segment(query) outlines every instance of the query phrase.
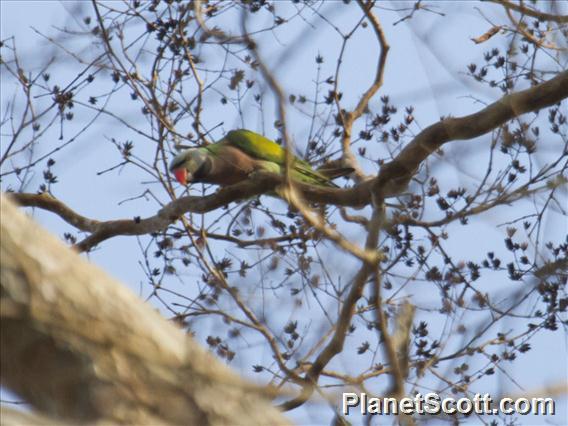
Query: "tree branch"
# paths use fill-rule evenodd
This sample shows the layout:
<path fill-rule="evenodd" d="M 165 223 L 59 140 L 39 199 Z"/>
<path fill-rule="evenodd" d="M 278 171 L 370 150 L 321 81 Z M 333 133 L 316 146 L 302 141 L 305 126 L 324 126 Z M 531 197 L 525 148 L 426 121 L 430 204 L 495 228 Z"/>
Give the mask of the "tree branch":
<path fill-rule="evenodd" d="M 397 195 L 404 191 L 410 180 L 422 162 L 432 153 L 449 141 L 472 139 L 489 132 L 515 117 L 553 105 L 568 97 L 568 71 L 564 71 L 552 79 L 523 91 L 507 95 L 477 113 L 458 118 L 446 118 L 428 127 L 418 134 L 399 154 L 394 160 L 383 165 L 377 177 L 363 182 L 351 188 L 327 188 L 295 183 L 295 187 L 306 201 L 314 203 L 329 204 L 338 206 L 361 207 L 371 203 L 371 191 L 379 199 Z M 221 189 L 215 193 L 204 197 L 188 196 L 180 198 L 164 206 L 156 215 L 140 220 L 130 219 L 103 221 L 92 220 L 82 216 L 48 194 L 34 194 L 14 193 L 10 195 L 22 206 L 37 207 L 53 212 L 78 229 L 92 234 L 76 246 L 81 251 L 88 251 L 104 240 L 120 235 L 142 235 L 163 230 L 187 212 L 204 213 L 236 201 L 253 197 L 272 191 L 282 183 L 282 176 L 258 171 L 246 181 Z"/>
<path fill-rule="evenodd" d="M 418 134 L 399 154 L 393 161 L 383 165 L 374 184 L 374 192 L 378 194 L 385 193 L 389 194 L 403 190 L 421 163 L 432 153 L 446 143 L 451 141 L 473 139 L 501 126 L 508 121 L 525 113 L 535 111 L 555 104 L 568 97 L 568 71 L 564 71 L 549 81 L 536 85 L 523 91 L 507 95 L 478 112 L 464 117 L 456 118 L 446 118 L 428 127 Z"/>
<path fill-rule="evenodd" d="M 201 348 L 190 338 L 125 288 L 67 248 L 15 208 L 10 201 L 1 197 L 0 279 L 1 291 L 1 347 L 0 368 L 2 385 L 17 393 L 43 414 L 55 419 L 63 419 L 74 423 L 143 424 L 163 425 L 172 424 L 285 424 L 285 419 L 261 397 L 261 390 L 245 382 Z"/>
<path fill-rule="evenodd" d="M 86 239 L 77 244 L 76 248 L 80 251 L 88 251 L 101 242 L 118 235 L 143 235 L 163 230 L 187 212 L 204 213 L 211 211 L 236 201 L 253 197 L 272 191 L 283 182 L 281 177 L 270 173 L 261 172 L 253 174 L 250 179 L 228 187 L 222 188 L 213 194 L 202 197 L 192 196 L 181 197 L 165 205 L 156 215 L 143 219 L 138 218 L 102 221 L 87 218 L 77 213 L 62 202 L 47 193 L 36 194 L 22 193 L 11 193 L 10 196 L 19 204 L 26 207 L 37 207 L 53 212 L 70 224 L 80 230 L 92 233 Z M 351 206 L 363 206 L 368 202 L 370 191 L 370 183 L 363 184 L 353 188 L 343 189 L 318 187 L 297 183 L 297 189 L 308 201 L 313 202 Z"/>
<path fill-rule="evenodd" d="M 378 272 L 378 257 L 376 262 L 363 262 L 360 269 L 354 279 L 349 292 L 341 308 L 338 320 L 335 327 L 335 331 L 330 341 L 319 354 L 306 373 L 306 383 L 303 387 L 300 395 L 293 399 L 282 404 L 281 407 L 284 410 L 291 410 L 300 406 L 306 402 L 312 394 L 323 370 L 334 357 L 342 351 L 349 328 L 356 309 L 356 303 L 362 297 L 364 289 L 370 275 L 374 272 Z M 374 209 L 372 217 L 367 227 L 368 231 L 365 247 L 366 250 L 372 250 L 377 251 L 380 231 L 385 223 L 384 205 L 381 203 Z"/>
<path fill-rule="evenodd" d="M 549 21 L 553 21 L 559 23 L 568 23 L 568 15 L 558 15 L 542 12 L 520 5 L 510 2 L 507 0 L 487 0 L 500 5 L 507 9 L 510 9 L 523 14 L 529 16 L 539 19 Z"/>
<path fill-rule="evenodd" d="M 358 180 L 364 179 L 364 174 L 358 165 L 351 150 L 351 141 L 353 124 L 360 118 L 368 106 L 369 102 L 382 85 L 387 56 L 390 48 L 387 42 L 382 28 L 376 16 L 372 13 L 371 9 L 374 3 L 371 1 L 365 2 L 358 0 L 358 4 L 369 21 L 376 35 L 380 50 L 380 55 L 378 61 L 374 80 L 370 86 L 363 94 L 357 105 L 353 111 L 342 113 L 341 110 L 337 113 L 342 117 L 344 133 L 341 140 L 343 156 L 343 160 L 345 164 L 355 169 L 355 174 Z"/>

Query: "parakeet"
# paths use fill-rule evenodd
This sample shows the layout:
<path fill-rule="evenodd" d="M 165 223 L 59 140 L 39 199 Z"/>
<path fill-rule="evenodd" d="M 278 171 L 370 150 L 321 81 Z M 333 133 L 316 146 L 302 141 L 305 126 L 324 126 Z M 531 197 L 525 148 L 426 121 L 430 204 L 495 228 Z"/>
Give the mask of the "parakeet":
<path fill-rule="evenodd" d="M 170 165 L 170 170 L 174 175 L 177 181 L 183 185 L 194 182 L 210 183 L 221 185 L 231 185 L 246 179 L 252 172 L 261 170 L 281 174 L 285 171 L 286 154 L 284 148 L 261 135 L 245 129 L 229 131 L 226 136 L 216 143 L 207 146 L 185 150 L 174 158 Z M 348 167 L 323 169 L 315 170 L 305 161 L 294 156 L 290 173 L 292 179 L 317 186 L 338 187 L 330 180 L 350 173 L 354 170 Z"/>

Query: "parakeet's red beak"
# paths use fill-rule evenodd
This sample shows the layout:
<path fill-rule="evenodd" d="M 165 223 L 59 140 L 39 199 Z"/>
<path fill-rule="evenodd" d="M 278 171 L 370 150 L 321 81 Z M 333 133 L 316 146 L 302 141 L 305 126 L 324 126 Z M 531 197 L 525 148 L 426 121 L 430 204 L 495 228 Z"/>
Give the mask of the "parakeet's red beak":
<path fill-rule="evenodd" d="M 187 170 L 183 167 L 173 170 L 173 173 L 177 181 L 184 186 L 187 185 Z"/>

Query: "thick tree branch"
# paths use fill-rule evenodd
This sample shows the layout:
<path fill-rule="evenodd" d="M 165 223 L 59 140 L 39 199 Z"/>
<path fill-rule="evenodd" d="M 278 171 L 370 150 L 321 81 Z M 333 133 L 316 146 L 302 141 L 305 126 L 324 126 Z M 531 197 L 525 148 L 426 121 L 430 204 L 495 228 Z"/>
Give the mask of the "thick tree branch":
<path fill-rule="evenodd" d="M 383 165 L 377 177 L 363 182 L 351 188 L 340 189 L 317 187 L 296 182 L 295 187 L 306 201 L 340 206 L 361 207 L 371 203 L 371 192 L 375 193 L 377 199 L 397 195 L 404 191 L 408 183 L 422 162 L 432 153 L 449 141 L 471 139 L 489 132 L 515 117 L 553 105 L 568 97 L 568 71 L 564 71 L 552 79 L 523 91 L 508 95 L 476 113 L 458 118 L 447 118 L 424 129 L 404 148 L 394 160 Z M 252 197 L 272 191 L 282 183 L 282 178 L 276 175 L 261 172 L 253 175 L 249 180 L 224 188 L 213 194 L 203 197 L 188 196 L 180 198 L 164 206 L 156 215 L 140 220 L 130 219 L 103 221 L 98 221 L 86 218 L 78 214 L 59 201 L 47 194 L 30 194 L 16 193 L 11 195 L 20 205 L 45 209 L 57 214 L 76 228 L 92 234 L 76 246 L 80 251 L 88 251 L 102 241 L 118 235 L 142 235 L 160 231 L 187 212 L 204 213 L 236 201 Z"/>
<path fill-rule="evenodd" d="M 2 197 L 1 208 L 0 272 L 1 280 L 1 383 L 16 393 L 45 415 L 74 423 L 99 422 L 114 424 L 164 425 L 169 424 L 285 424 L 285 419 L 260 396 L 260 390 L 246 383 L 198 346 L 194 341 L 125 288 L 70 250 L 16 209 L 7 198 Z"/>
<path fill-rule="evenodd" d="M 80 230 L 91 233 L 89 237 L 76 245 L 80 251 L 88 251 L 101 242 L 118 235 L 143 235 L 163 230 L 187 212 L 204 213 L 211 211 L 236 201 L 249 198 L 272 191 L 283 182 L 280 176 L 268 173 L 256 173 L 249 180 L 221 189 L 215 193 L 204 197 L 190 196 L 182 197 L 164 206 L 156 215 L 143 219 L 138 218 L 102 221 L 87 218 L 75 212 L 62 202 L 47 193 L 38 194 L 14 193 L 9 195 L 20 205 L 28 207 L 36 207 L 53 212 L 70 224 Z M 296 183 L 297 188 L 308 201 L 315 202 L 351 206 L 364 206 L 369 200 L 370 182 L 354 188 L 344 189 L 322 188 Z"/>
<path fill-rule="evenodd" d="M 0 418 L 3 426 L 19 426 L 23 425 L 30 426 L 69 426 L 69 423 L 63 423 L 60 419 L 56 420 L 53 420 L 47 417 L 39 415 L 35 413 L 20 411 L 10 408 L 11 407 L 0 406 Z"/>
<path fill-rule="evenodd" d="M 418 134 L 399 154 L 395 159 L 382 167 L 374 185 L 374 190 L 376 194 L 397 192 L 397 186 L 402 189 L 411 178 L 419 166 L 427 157 L 446 143 L 451 141 L 472 139 L 494 130 L 508 121 L 525 113 L 535 111 L 555 104 L 568 97 L 568 71 L 563 71 L 551 80 L 522 91 L 505 96 L 477 113 L 458 118 L 446 118 L 428 127 Z"/>

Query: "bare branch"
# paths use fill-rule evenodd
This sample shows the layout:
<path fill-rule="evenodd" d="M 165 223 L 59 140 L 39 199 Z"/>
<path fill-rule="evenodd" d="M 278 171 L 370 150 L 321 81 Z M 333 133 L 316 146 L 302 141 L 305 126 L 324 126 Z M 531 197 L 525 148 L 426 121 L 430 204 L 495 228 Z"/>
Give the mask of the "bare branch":
<path fill-rule="evenodd" d="M 358 0 L 358 4 L 371 24 L 377 38 L 380 49 L 380 54 L 374 80 L 370 87 L 364 93 L 353 111 L 344 113 L 338 112 L 342 118 L 344 131 L 341 142 L 344 162 L 349 166 L 355 168 L 355 174 L 359 180 L 364 179 L 364 174 L 358 165 L 352 152 L 350 146 L 351 142 L 353 125 L 362 115 L 368 106 L 368 103 L 382 85 L 387 56 L 390 47 L 387 42 L 382 27 L 377 18 L 371 11 L 374 2 L 370 1 L 365 2 Z"/>
<path fill-rule="evenodd" d="M 251 179 L 222 189 L 215 193 L 204 197 L 190 196 L 182 197 L 165 205 L 156 215 L 144 219 L 138 218 L 104 221 L 100 221 L 87 218 L 75 212 L 62 202 L 47 193 L 37 194 L 15 193 L 9 195 L 22 206 L 31 207 L 37 207 L 53 212 L 78 229 L 92 234 L 83 241 L 77 244 L 77 248 L 81 251 L 88 251 L 104 240 L 120 235 L 143 235 L 162 230 L 188 212 L 201 213 L 211 211 L 236 201 L 249 198 L 266 193 L 273 190 L 282 183 L 281 176 L 269 173 L 256 173 Z M 360 185 L 356 188 L 350 189 L 322 188 L 297 183 L 297 187 L 308 201 L 338 204 L 343 202 L 349 206 L 360 206 L 365 204 L 369 196 L 370 184 Z"/>
<path fill-rule="evenodd" d="M 561 15 L 551 14 L 532 9 L 525 6 L 514 3 L 507 0 L 486 0 L 503 6 L 504 8 L 513 10 L 523 14 L 529 16 L 547 21 L 551 21 L 559 23 L 568 23 L 568 15 Z"/>
<path fill-rule="evenodd" d="M 307 201 L 342 206 L 359 207 L 371 203 L 371 189 L 381 197 L 397 195 L 403 191 L 420 164 L 433 152 L 447 142 L 474 138 L 493 130 L 514 117 L 552 105 L 568 97 L 568 70 L 549 81 L 520 92 L 508 95 L 478 112 L 461 118 L 447 118 L 425 129 L 412 142 L 408 144 L 394 160 L 382 166 L 377 178 L 347 189 L 323 188 L 296 183 L 295 186 Z M 220 189 L 217 193 L 203 197 L 182 197 L 168 204 L 154 216 L 138 220 L 133 219 L 102 222 L 88 219 L 74 212 L 63 204 L 47 194 L 12 194 L 16 201 L 23 206 L 35 206 L 54 212 L 78 229 L 94 233 L 78 245 L 79 250 L 87 251 L 102 241 L 117 235 L 143 235 L 163 229 L 187 212 L 202 213 L 213 210 L 233 202 L 269 192 L 282 183 L 279 176 L 267 173 L 258 173 L 249 180 Z"/>
<path fill-rule="evenodd" d="M 281 405 L 282 409 L 289 410 L 299 407 L 307 401 L 312 394 L 314 390 L 320 375 L 329 362 L 338 354 L 343 350 L 345 339 L 355 311 L 357 301 L 361 298 L 364 289 L 369 277 L 378 267 L 379 256 L 376 256 L 375 262 L 363 262 L 361 268 L 355 276 L 348 295 L 341 307 L 338 320 L 335 327 L 335 331 L 330 341 L 320 353 L 310 367 L 306 374 L 306 384 L 303 388 L 299 396 Z M 385 216 L 383 206 L 379 205 L 375 209 L 371 220 L 368 225 L 368 233 L 365 248 L 370 251 L 377 249 L 380 231 L 385 223 Z"/>
<path fill-rule="evenodd" d="M 552 79 L 520 92 L 507 95 L 477 113 L 458 118 L 446 118 L 428 127 L 418 134 L 400 153 L 394 160 L 382 166 L 374 185 L 376 193 L 391 193 L 397 191 L 397 185 L 402 191 L 417 169 L 424 160 L 444 144 L 451 141 L 472 139 L 494 130 L 508 121 L 525 113 L 535 111 L 555 104 L 568 97 L 568 71 L 564 71 Z"/>

